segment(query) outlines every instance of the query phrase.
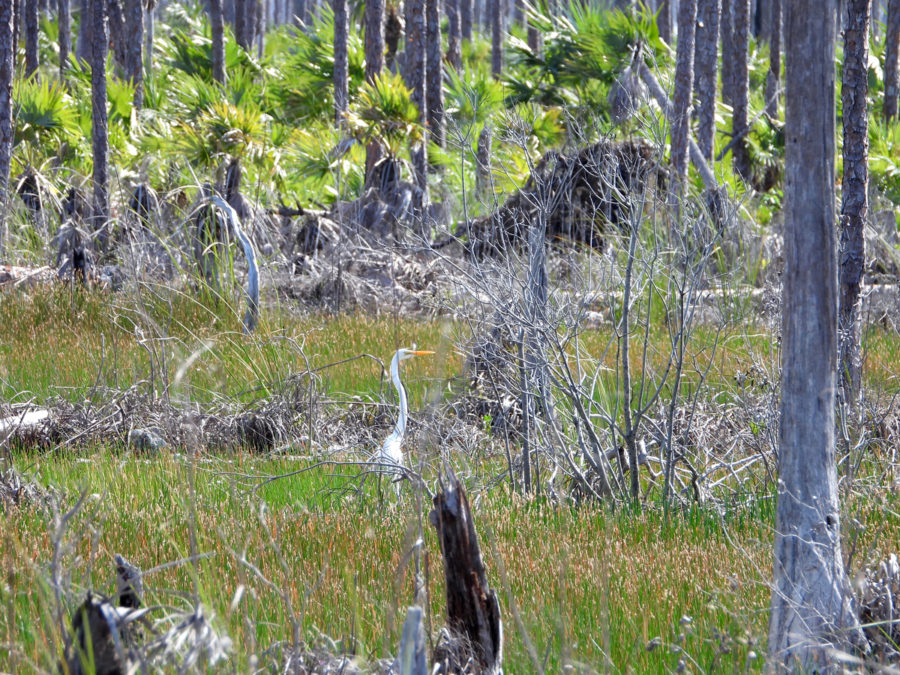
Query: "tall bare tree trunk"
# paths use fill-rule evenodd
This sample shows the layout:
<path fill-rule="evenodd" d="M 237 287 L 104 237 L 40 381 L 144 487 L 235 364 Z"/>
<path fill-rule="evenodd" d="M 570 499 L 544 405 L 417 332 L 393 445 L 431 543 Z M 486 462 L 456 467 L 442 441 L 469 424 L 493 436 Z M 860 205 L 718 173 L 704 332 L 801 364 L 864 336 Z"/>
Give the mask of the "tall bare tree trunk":
<path fill-rule="evenodd" d="M 657 7 L 657 24 L 659 35 L 666 43 L 671 44 L 672 40 L 672 28 L 671 11 L 668 0 L 658 0 Z"/>
<path fill-rule="evenodd" d="M 847 6 L 847 19 L 844 34 L 844 62 L 842 78 L 843 142 L 843 170 L 840 247 L 840 294 L 839 317 L 840 359 L 839 364 L 844 402 L 854 414 L 858 412 L 861 392 L 861 331 L 860 294 L 865 262 L 864 228 L 868 209 L 867 193 L 868 185 L 868 113 L 867 106 L 868 84 L 868 36 L 871 0 L 849 0 Z"/>
<path fill-rule="evenodd" d="M 458 0 L 460 21 L 461 33 L 463 40 L 469 41 L 472 39 L 473 27 L 473 12 L 474 14 L 473 0 Z"/>
<path fill-rule="evenodd" d="M 699 101 L 698 112 L 698 133 L 697 142 L 703 156 L 708 162 L 712 162 L 715 139 L 715 112 L 717 96 L 717 70 L 720 0 L 698 0 L 698 14 L 694 69 L 696 77 L 696 89 Z"/>
<path fill-rule="evenodd" d="M 70 4 L 69 0 L 57 0 L 58 23 L 59 61 L 59 78 L 61 82 L 65 80 L 71 46 L 71 19 Z"/>
<path fill-rule="evenodd" d="M 366 81 L 372 83 L 380 75 L 383 68 L 383 57 L 385 45 L 383 29 L 384 15 L 384 0 L 367 0 L 365 7 L 365 41 Z M 379 141 L 375 140 L 367 144 L 366 161 L 366 183 L 368 186 L 375 166 L 382 157 L 382 149 Z M 409 35 L 407 31 L 407 40 Z"/>
<path fill-rule="evenodd" d="M 424 127 L 426 120 L 425 64 L 426 54 L 425 39 L 426 41 L 425 0 L 408 0 L 408 7 L 406 65 L 406 83 L 412 93 L 410 98 L 419 110 L 419 121 Z M 416 143 L 410 148 L 410 152 L 416 183 L 419 188 L 413 203 L 413 211 L 421 216 L 426 201 L 427 179 L 424 143 Z"/>
<path fill-rule="evenodd" d="M 248 50 L 247 29 L 247 10 L 250 0 L 234 0 L 235 17 L 234 18 L 234 27 L 235 39 L 238 44 L 246 50 Z"/>
<path fill-rule="evenodd" d="M 442 85 L 443 77 L 440 22 L 440 0 L 426 0 L 427 56 L 426 78 L 427 82 L 427 118 L 430 140 L 441 148 L 444 144 L 444 103 Z M 448 9 L 452 1 L 447 2 Z"/>
<path fill-rule="evenodd" d="M 151 0 L 147 5 L 144 14 L 144 44 L 143 57 L 144 79 L 149 82 L 153 74 L 153 52 L 155 29 L 156 0 Z"/>
<path fill-rule="evenodd" d="M 225 65 L 225 52 L 224 17 L 223 13 L 222 0 L 209 0 L 209 9 L 211 33 L 211 56 L 212 76 L 215 81 L 224 85 L 226 80 Z"/>
<path fill-rule="evenodd" d="M 898 93 L 900 93 L 900 68 L 898 68 L 898 51 L 900 51 L 900 0 L 889 0 L 887 12 L 886 41 L 885 40 L 884 91 L 883 112 L 885 119 L 890 120 L 897 117 L 898 107 Z"/>
<path fill-rule="evenodd" d="M 766 113 L 773 119 L 778 119 L 778 106 L 779 98 L 778 89 L 780 85 L 781 59 L 782 13 L 782 5 L 781 0 L 771 0 L 770 8 L 769 29 L 770 65 L 766 80 Z"/>
<path fill-rule="evenodd" d="M 6 222 L 8 191 L 13 139 L 12 110 L 12 89 L 15 47 L 13 41 L 13 8 L 10 2 L 0 2 L 0 253 L 4 250 L 6 242 Z"/>
<path fill-rule="evenodd" d="M 101 250 L 105 250 L 107 242 L 108 198 L 108 145 L 106 67 L 109 41 L 107 29 L 106 0 L 91 0 L 92 38 L 91 80 L 92 96 L 92 138 L 93 172 L 93 210 L 92 214 L 93 228 L 98 234 L 97 240 Z"/>
<path fill-rule="evenodd" d="M 697 14 L 697 0 L 680 0 L 678 14 L 678 38 L 676 54 L 675 86 L 673 97 L 673 117 L 671 121 L 671 157 L 674 173 L 680 179 L 686 179 L 688 171 L 688 138 L 690 131 L 690 107 L 693 89 L 694 52 L 695 29 Z"/>
<path fill-rule="evenodd" d="M 492 74 L 495 78 L 499 78 L 502 72 L 503 64 L 503 34 L 504 32 L 502 6 L 504 0 L 485 0 L 491 4 L 492 53 Z"/>
<path fill-rule="evenodd" d="M 447 14 L 448 22 L 448 41 L 447 60 L 458 72 L 462 66 L 462 61 L 460 37 L 460 25 L 459 0 L 445 0 L 445 10 Z"/>
<path fill-rule="evenodd" d="M 834 193 L 835 84 L 834 79 L 834 0 L 794 0 L 786 5 L 785 24 L 786 64 L 786 128 L 783 331 L 783 385 L 781 419 L 779 424 L 778 487 L 774 550 L 774 570 L 768 644 L 770 666 L 792 672 L 831 672 L 836 662 L 831 649 L 845 650 L 863 640 L 841 551 L 834 427 L 837 354 L 837 278 Z"/>
<path fill-rule="evenodd" d="M 735 56 L 733 77 L 734 91 L 732 127 L 732 133 L 735 140 L 732 149 L 733 166 L 742 179 L 748 182 L 751 178 L 751 167 L 750 158 L 745 138 L 736 138 L 745 133 L 748 125 L 749 95 L 749 30 L 750 0 L 733 0 L 733 37 L 735 44 Z"/>
<path fill-rule="evenodd" d="M 143 106 L 144 93 L 143 88 L 143 47 L 144 15 L 143 0 L 125 0 L 125 23 L 127 39 L 126 49 L 127 53 L 127 63 L 126 74 L 135 88 L 133 102 L 136 109 L 140 110 Z"/>
<path fill-rule="evenodd" d="M 25 0 L 24 7 L 25 67 L 25 77 L 29 78 L 37 71 L 39 64 L 38 45 L 39 41 L 38 26 L 38 5 L 37 0 Z"/>
<path fill-rule="evenodd" d="M 347 0 L 333 0 L 334 24 L 334 70 L 333 74 L 335 115 L 336 124 L 341 124 L 348 109 L 349 102 L 348 38 L 349 26 Z"/>
<path fill-rule="evenodd" d="M 720 29 L 720 34 L 722 61 L 722 98 L 725 103 L 732 105 L 734 98 L 734 65 L 736 56 L 733 27 L 733 7 L 735 0 L 721 0 Z"/>

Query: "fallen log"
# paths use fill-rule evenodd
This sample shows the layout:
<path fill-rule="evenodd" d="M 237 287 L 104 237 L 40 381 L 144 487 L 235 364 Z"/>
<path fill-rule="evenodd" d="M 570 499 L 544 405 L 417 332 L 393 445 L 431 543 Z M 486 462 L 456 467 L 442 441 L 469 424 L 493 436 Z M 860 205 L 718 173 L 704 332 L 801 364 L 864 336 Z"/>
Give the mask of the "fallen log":
<path fill-rule="evenodd" d="M 433 658 L 434 672 L 502 674 L 502 652 L 503 632 L 500 608 L 496 593 L 489 586 L 469 503 L 460 482 L 451 472 L 446 478 L 447 486 L 441 479 L 441 490 L 433 497 L 434 508 L 430 514 L 430 521 L 437 531 L 443 558 L 446 583 L 447 617 L 450 639 L 444 640 L 435 648 Z"/>

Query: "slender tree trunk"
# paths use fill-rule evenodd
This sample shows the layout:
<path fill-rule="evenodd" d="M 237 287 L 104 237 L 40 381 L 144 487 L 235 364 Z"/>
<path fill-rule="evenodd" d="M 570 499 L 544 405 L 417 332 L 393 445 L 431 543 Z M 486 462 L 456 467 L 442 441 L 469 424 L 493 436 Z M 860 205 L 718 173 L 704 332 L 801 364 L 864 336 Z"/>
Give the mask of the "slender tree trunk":
<path fill-rule="evenodd" d="M 835 117 L 834 47 L 835 33 L 833 0 L 794 0 L 786 4 L 785 25 L 786 63 L 786 131 L 783 318 L 783 385 L 781 419 L 779 426 L 778 480 L 774 551 L 774 570 L 768 644 L 770 667 L 791 672 L 832 672 L 837 663 L 831 649 L 845 650 L 863 641 L 841 552 L 839 507 L 835 451 L 835 399 L 837 355 L 837 277 L 834 194 L 834 151 Z"/>
<path fill-rule="evenodd" d="M 12 110 L 12 89 L 15 47 L 13 41 L 13 8 L 10 2 L 0 2 L 0 251 L 5 250 L 6 238 L 6 222 L 8 191 L 13 139 Z"/>
<path fill-rule="evenodd" d="M 900 68 L 898 68 L 898 50 L 900 50 L 900 0 L 889 0 L 887 12 L 886 40 L 885 44 L 884 91 L 883 112 L 885 119 L 890 120 L 897 117 L 898 107 L 898 93 L 900 93 Z"/>
<path fill-rule="evenodd" d="M 412 92 L 411 99 L 419 111 L 419 121 L 424 127 L 426 120 L 426 93 L 425 88 L 426 46 L 425 0 L 408 0 L 407 51 L 407 85 Z M 426 201 L 427 179 L 424 143 L 416 143 L 410 149 L 410 153 L 417 186 L 419 190 L 413 204 L 413 211 L 421 216 Z"/>
<path fill-rule="evenodd" d="M 478 138 L 476 156 L 476 197 L 480 200 L 486 200 L 490 197 L 492 188 L 491 182 L 492 170 L 492 129 L 489 122 L 486 122 Z"/>
<path fill-rule="evenodd" d="M 492 74 L 495 78 L 499 78 L 502 72 L 503 64 L 503 19 L 502 8 L 503 0 L 485 0 L 491 3 L 491 12 L 492 44 Z"/>
<path fill-rule="evenodd" d="M 721 0 L 720 30 L 722 77 L 722 98 L 725 103 L 732 105 L 734 98 L 734 63 L 736 59 L 733 29 L 733 5 L 736 0 Z"/>
<path fill-rule="evenodd" d="M 144 65 L 144 80 L 149 82 L 153 74 L 153 52 L 155 28 L 155 17 L 156 7 L 155 3 L 146 8 L 144 15 L 144 48 L 143 53 Z"/>
<path fill-rule="evenodd" d="M 366 81 L 372 83 L 380 75 L 383 68 L 384 40 L 383 26 L 384 8 L 384 0 L 367 0 L 365 7 L 365 41 Z M 368 185 L 375 166 L 381 158 L 383 153 L 379 142 L 375 140 L 367 144 L 366 163 L 366 184 Z M 409 40 L 409 28 L 407 20 L 407 40 Z"/>
<path fill-rule="evenodd" d="M 38 44 L 39 40 L 38 29 L 38 5 L 37 0 L 25 0 L 24 7 L 25 14 L 24 18 L 25 40 L 25 77 L 29 78 L 35 74 L 39 65 Z"/>
<path fill-rule="evenodd" d="M 675 86 L 673 97 L 673 118 L 671 122 L 671 157 L 674 173 L 680 179 L 686 179 L 688 171 L 688 138 L 690 131 L 690 107 L 693 88 L 693 79 L 695 40 L 695 29 L 697 14 L 697 0 L 681 0 L 678 12 L 678 38 L 676 54 Z"/>
<path fill-rule="evenodd" d="M 462 68 L 462 60 L 460 38 L 460 27 L 459 0 L 445 0 L 445 10 L 447 14 L 448 22 L 448 42 L 447 61 L 458 71 Z"/>
<path fill-rule="evenodd" d="M 106 65 L 109 44 L 107 28 L 106 0 L 91 0 L 92 37 L 91 83 L 92 91 L 92 133 L 93 167 L 93 226 L 98 235 L 97 241 L 102 251 L 106 248 L 107 238 L 106 228 L 109 210 L 108 203 L 108 147 Z"/>
<path fill-rule="evenodd" d="M 840 250 L 840 299 L 839 314 L 840 360 L 839 367 L 844 401 L 854 414 L 858 413 L 861 391 L 861 328 L 860 297 L 865 261 L 864 227 L 868 208 L 867 196 L 868 182 L 868 113 L 867 106 L 868 84 L 868 36 L 871 0 L 849 0 L 847 8 L 847 23 L 844 32 L 844 62 L 842 78 L 843 140 L 843 171 Z"/>
<path fill-rule="evenodd" d="M 671 12 L 668 0 L 658 0 L 657 7 L 657 24 L 660 38 L 664 40 L 666 43 L 671 44 L 672 40 L 672 27 Z"/>
<path fill-rule="evenodd" d="M 733 138 L 744 132 L 748 124 L 749 96 L 749 24 L 750 0 L 733 0 L 733 34 L 735 45 L 733 119 L 732 130 Z M 745 138 L 739 138 L 732 147 L 732 156 L 734 168 L 744 181 L 750 181 L 752 172 L 749 154 Z"/>
<path fill-rule="evenodd" d="M 385 49 L 384 66 L 389 70 L 393 70 L 399 46 L 400 40 L 403 36 L 404 28 L 404 24 L 399 15 L 399 9 L 396 4 L 392 3 L 386 6 L 385 10 L 384 33 Z"/>
<path fill-rule="evenodd" d="M 127 65 L 127 76 L 131 81 L 135 89 L 133 101 L 135 108 L 139 110 L 143 107 L 143 45 L 144 17 L 143 0 L 125 0 L 126 24 L 127 43 L 126 47 L 128 56 Z"/>
<path fill-rule="evenodd" d="M 20 42 L 23 26 L 23 4 L 24 0 L 12 0 L 13 4 L 14 17 L 13 20 L 13 43 L 17 50 Z"/>
<path fill-rule="evenodd" d="M 720 0 L 698 0 L 698 15 L 695 56 L 695 71 L 699 104 L 698 111 L 698 133 L 697 142 L 703 156 L 709 162 L 713 160 L 715 137 L 715 114 L 717 95 L 717 78 L 718 42 L 720 7 Z"/>
<path fill-rule="evenodd" d="M 235 16 L 235 0 L 224 0 L 223 5 L 223 16 L 224 20 L 228 25 L 232 26 L 232 30 L 234 30 Z"/>
<path fill-rule="evenodd" d="M 472 39 L 473 27 L 473 15 L 474 9 L 473 4 L 473 0 L 458 0 L 461 33 L 463 40 L 469 41 Z"/>
<path fill-rule="evenodd" d="M 109 41 L 113 48 L 113 53 L 117 66 L 125 71 L 127 77 L 128 67 L 128 58 L 125 19 L 119 0 L 108 0 L 107 9 L 107 22 L 109 37 Z"/>
<path fill-rule="evenodd" d="M 427 56 L 426 76 L 427 84 L 427 119 L 430 138 L 432 142 L 439 146 L 443 147 L 445 138 L 444 129 L 444 105 L 442 85 L 443 79 L 440 21 L 440 0 L 426 0 Z M 447 3 L 449 9 L 452 0 Z"/>
<path fill-rule="evenodd" d="M 80 0 L 79 5 L 80 20 L 79 25 L 79 29 L 76 44 L 76 59 L 83 63 L 89 63 L 91 58 L 91 29 L 92 25 L 91 16 L 91 0 Z"/>
<path fill-rule="evenodd" d="M 780 85 L 781 61 L 782 13 L 782 0 L 771 0 L 769 24 L 770 64 L 766 80 L 766 113 L 773 119 L 778 119 L 778 104 L 779 100 L 778 89 Z"/>
<path fill-rule="evenodd" d="M 57 4 L 59 31 L 59 77 L 60 81 L 64 81 L 66 77 L 66 71 L 68 67 L 69 54 L 71 50 L 71 19 L 70 4 L 69 0 L 57 0 Z"/>
<path fill-rule="evenodd" d="M 235 40 L 243 49 L 248 50 L 247 31 L 247 10 L 250 0 L 234 0 L 235 15 L 234 24 Z"/>
<path fill-rule="evenodd" d="M 348 17 L 348 7 L 347 0 L 333 0 L 334 24 L 334 70 L 333 74 L 335 111 L 335 120 L 338 125 L 342 123 L 349 104 L 349 81 L 348 58 L 348 34 L 349 30 Z"/>
<path fill-rule="evenodd" d="M 226 81 L 225 64 L 225 49 L 224 20 L 222 4 L 222 0 L 209 0 L 209 9 L 211 32 L 211 56 L 212 76 L 215 81 L 224 85 Z"/>

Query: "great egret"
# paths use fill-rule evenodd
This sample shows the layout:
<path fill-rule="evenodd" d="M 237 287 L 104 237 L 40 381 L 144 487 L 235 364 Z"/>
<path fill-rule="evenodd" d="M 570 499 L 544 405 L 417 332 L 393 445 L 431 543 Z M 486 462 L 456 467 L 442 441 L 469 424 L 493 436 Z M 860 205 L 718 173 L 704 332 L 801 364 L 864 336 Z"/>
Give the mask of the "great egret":
<path fill-rule="evenodd" d="M 400 362 L 417 356 L 434 354 L 434 351 L 417 350 L 413 348 L 402 348 L 397 350 L 391 362 L 390 372 L 393 383 L 397 391 L 399 402 L 399 416 L 394 430 L 385 440 L 380 450 L 373 455 L 372 460 L 383 464 L 393 464 L 399 466 L 403 466 L 403 457 L 402 442 L 405 434 L 408 415 L 408 405 L 407 396 L 399 374 Z"/>

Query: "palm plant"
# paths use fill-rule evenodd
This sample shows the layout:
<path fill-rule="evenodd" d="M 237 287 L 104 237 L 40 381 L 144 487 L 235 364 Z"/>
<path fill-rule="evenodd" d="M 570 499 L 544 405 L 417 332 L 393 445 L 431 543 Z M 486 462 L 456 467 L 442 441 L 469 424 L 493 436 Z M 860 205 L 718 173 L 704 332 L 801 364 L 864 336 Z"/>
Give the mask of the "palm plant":
<path fill-rule="evenodd" d="M 420 116 L 419 110 L 412 100 L 412 93 L 399 75 L 384 72 L 371 83 L 366 83 L 361 89 L 357 100 L 348 117 L 349 128 L 366 143 L 372 140 L 380 141 L 388 154 L 395 159 L 399 157 L 403 148 L 422 141 L 424 137 L 424 129 L 419 122 Z"/>

